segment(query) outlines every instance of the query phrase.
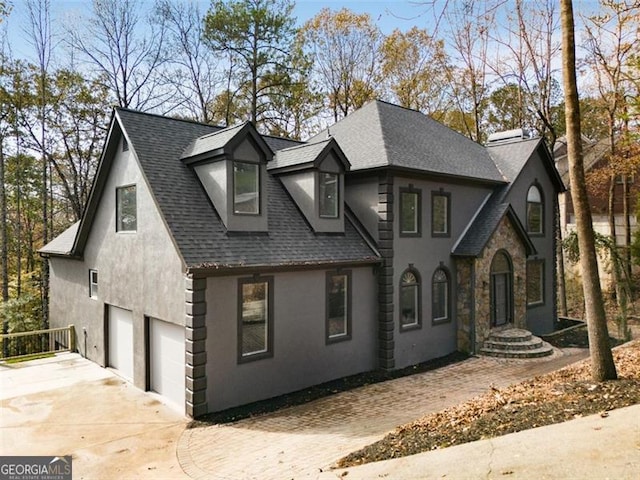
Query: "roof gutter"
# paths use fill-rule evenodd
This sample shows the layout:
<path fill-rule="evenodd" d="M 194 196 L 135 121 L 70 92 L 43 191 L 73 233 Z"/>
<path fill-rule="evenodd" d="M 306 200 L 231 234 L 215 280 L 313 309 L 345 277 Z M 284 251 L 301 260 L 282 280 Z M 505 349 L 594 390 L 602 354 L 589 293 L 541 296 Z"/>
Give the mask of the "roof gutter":
<path fill-rule="evenodd" d="M 278 265 L 261 264 L 245 265 L 220 265 L 214 264 L 210 265 L 192 266 L 186 268 L 186 273 L 196 277 L 227 276 L 250 273 L 253 274 L 268 273 L 300 271 L 305 270 L 337 269 L 351 267 L 357 267 L 381 264 L 381 258 L 370 257 L 365 259 L 357 260 L 309 262 L 295 263 L 285 263 Z"/>

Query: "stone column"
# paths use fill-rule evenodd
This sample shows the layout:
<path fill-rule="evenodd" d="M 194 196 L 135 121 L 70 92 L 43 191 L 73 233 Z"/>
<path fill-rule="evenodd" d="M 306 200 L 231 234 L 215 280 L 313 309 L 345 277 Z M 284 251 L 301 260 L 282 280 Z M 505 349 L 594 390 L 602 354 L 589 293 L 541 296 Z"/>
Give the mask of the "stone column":
<path fill-rule="evenodd" d="M 380 175 L 378 193 L 378 211 L 379 219 L 378 223 L 379 245 L 379 251 L 382 257 L 382 262 L 378 274 L 378 355 L 379 367 L 386 370 L 393 369 L 395 365 L 394 354 L 394 305 L 393 298 L 394 294 L 393 271 L 393 239 L 394 235 L 393 228 L 393 177 L 386 173 Z"/>
<path fill-rule="evenodd" d="M 185 299 L 186 315 L 185 322 L 186 330 L 185 334 L 186 362 L 186 413 L 191 417 L 198 417 L 208 412 L 206 396 L 207 383 L 206 372 L 206 278 L 194 278 L 191 273 L 185 277 Z"/>

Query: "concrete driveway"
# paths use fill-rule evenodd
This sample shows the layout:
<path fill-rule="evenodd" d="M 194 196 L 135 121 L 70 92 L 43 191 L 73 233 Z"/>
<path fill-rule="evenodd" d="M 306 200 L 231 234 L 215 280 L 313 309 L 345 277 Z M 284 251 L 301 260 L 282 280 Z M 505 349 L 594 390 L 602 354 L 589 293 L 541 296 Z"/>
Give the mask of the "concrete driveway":
<path fill-rule="evenodd" d="M 185 417 L 160 402 L 154 394 L 142 392 L 111 372 L 75 354 L 66 353 L 52 358 L 11 365 L 0 365 L 0 455 L 73 455 L 73 479 L 149 478 L 158 479 L 183 479 L 190 478 L 181 469 L 176 456 L 176 444 L 188 421 Z"/>

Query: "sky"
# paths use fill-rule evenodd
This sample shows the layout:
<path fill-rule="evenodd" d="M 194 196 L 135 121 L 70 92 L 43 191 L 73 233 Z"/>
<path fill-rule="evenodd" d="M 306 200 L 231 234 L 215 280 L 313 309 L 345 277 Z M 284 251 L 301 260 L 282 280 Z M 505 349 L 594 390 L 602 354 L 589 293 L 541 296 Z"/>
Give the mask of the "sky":
<path fill-rule="evenodd" d="M 388 34 L 396 28 L 407 30 L 415 25 L 426 27 L 428 22 L 425 7 L 415 0 L 365 0 L 361 1 L 353 0 L 297 0 L 295 5 L 294 14 L 297 18 L 299 26 L 318 13 L 322 8 L 327 7 L 333 10 L 338 10 L 344 7 L 358 13 L 368 13 L 384 34 Z M 24 30 L 28 19 L 24 0 L 8 0 L 12 6 L 11 14 L 6 21 L 7 37 L 13 56 L 19 58 L 34 59 L 33 49 L 27 40 L 27 35 Z M 58 28 L 75 15 L 85 15 L 90 0 L 51 0 L 52 14 L 54 29 Z M 202 6 L 204 11 L 211 4 L 210 0 L 197 0 Z M 146 5 L 153 6 L 153 0 L 141 0 Z"/>
<path fill-rule="evenodd" d="M 431 31 L 435 23 L 432 10 L 424 4 L 423 0 L 296 0 L 294 14 L 297 18 L 299 26 L 315 15 L 323 8 L 327 7 L 335 11 L 344 7 L 358 13 L 368 13 L 384 34 L 388 34 L 396 28 L 405 31 L 415 26 Z M 34 49 L 29 43 L 24 29 L 28 25 L 25 0 L 8 0 L 13 7 L 11 13 L 5 24 L 7 32 L 7 38 L 14 58 L 19 58 L 35 61 Z M 91 0 L 51 0 L 53 25 L 58 34 L 62 35 L 64 31 L 63 25 L 77 17 L 86 15 Z M 597 7 L 598 0 L 574 0 L 574 9 L 576 14 L 585 13 Z M 210 4 L 210 0 L 195 0 L 202 6 L 202 10 L 206 11 Z M 153 4 L 154 0 L 138 0 L 150 8 Z M 505 16 L 509 9 L 505 8 L 497 14 Z M 442 4 L 446 0 L 434 0 Z M 447 1 L 460 2 L 464 0 L 449 0 Z"/>

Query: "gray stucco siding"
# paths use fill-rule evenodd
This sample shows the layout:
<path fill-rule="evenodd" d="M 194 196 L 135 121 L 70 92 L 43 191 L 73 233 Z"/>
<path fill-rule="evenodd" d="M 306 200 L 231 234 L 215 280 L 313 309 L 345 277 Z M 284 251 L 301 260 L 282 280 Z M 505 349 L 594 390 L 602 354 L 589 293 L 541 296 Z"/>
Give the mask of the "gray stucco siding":
<path fill-rule="evenodd" d="M 379 240 L 378 223 L 379 219 L 378 210 L 378 199 L 379 179 L 377 174 L 372 176 L 352 178 L 347 174 L 345 181 L 345 199 L 346 203 L 374 240 Z"/>
<path fill-rule="evenodd" d="M 352 326 L 351 339 L 334 343 L 326 343 L 326 270 L 268 274 L 263 275 L 273 277 L 273 353 L 271 357 L 242 363 L 238 363 L 238 300 L 238 280 L 247 276 L 219 277 L 208 277 L 206 294 L 207 304 L 207 401 L 209 411 L 216 411 L 298 390 L 313 385 L 376 368 L 376 280 L 371 267 L 350 268 L 352 283 Z"/>
<path fill-rule="evenodd" d="M 146 364 L 144 330 L 144 316 L 156 318 L 179 325 L 184 325 L 185 301 L 183 263 L 159 213 L 132 151 L 118 153 L 113 164 L 98 208 L 94 217 L 82 260 L 51 258 L 51 326 L 75 325 L 80 352 L 100 364 L 105 364 L 105 343 L 104 339 L 105 305 L 111 305 L 132 311 L 134 356 L 134 384 L 140 388 L 146 387 Z M 136 184 L 137 227 L 135 232 L 116 232 L 116 188 L 120 186 Z M 89 269 L 98 270 L 98 299 L 89 298 Z M 86 329 L 86 350 L 83 329 Z"/>
<path fill-rule="evenodd" d="M 394 196 L 398 200 L 400 189 L 410 186 L 421 191 L 421 235 L 417 237 L 404 237 L 396 236 L 394 240 L 394 322 L 396 326 L 395 343 L 395 368 L 401 368 L 452 353 L 457 350 L 457 325 L 455 313 L 456 283 L 456 272 L 454 260 L 451 256 L 451 251 L 455 243 L 463 232 L 490 191 L 488 188 L 462 184 L 447 184 L 440 182 L 411 178 L 395 177 Z M 403 330 L 400 325 L 400 281 L 403 273 L 411 263 L 421 276 L 421 328 Z M 433 324 L 432 299 L 432 278 L 434 273 L 441 265 L 449 274 L 449 322 Z M 450 235 L 445 237 L 431 235 L 431 210 L 432 192 L 440 192 L 440 189 L 450 194 Z M 398 202 L 394 204 L 394 231 L 398 232 L 400 219 Z"/>
<path fill-rule="evenodd" d="M 537 253 L 529 258 L 544 261 L 544 303 L 527 307 L 527 328 L 535 334 L 542 334 L 552 332 L 556 311 L 555 275 L 556 271 L 554 246 L 555 242 L 554 212 L 556 207 L 557 197 L 553 184 L 538 154 L 534 152 L 509 190 L 506 201 L 511 203 L 523 226 L 527 228 L 526 212 L 527 204 L 527 192 L 532 185 L 538 185 L 542 191 L 543 199 L 543 235 L 529 235 Z"/>

